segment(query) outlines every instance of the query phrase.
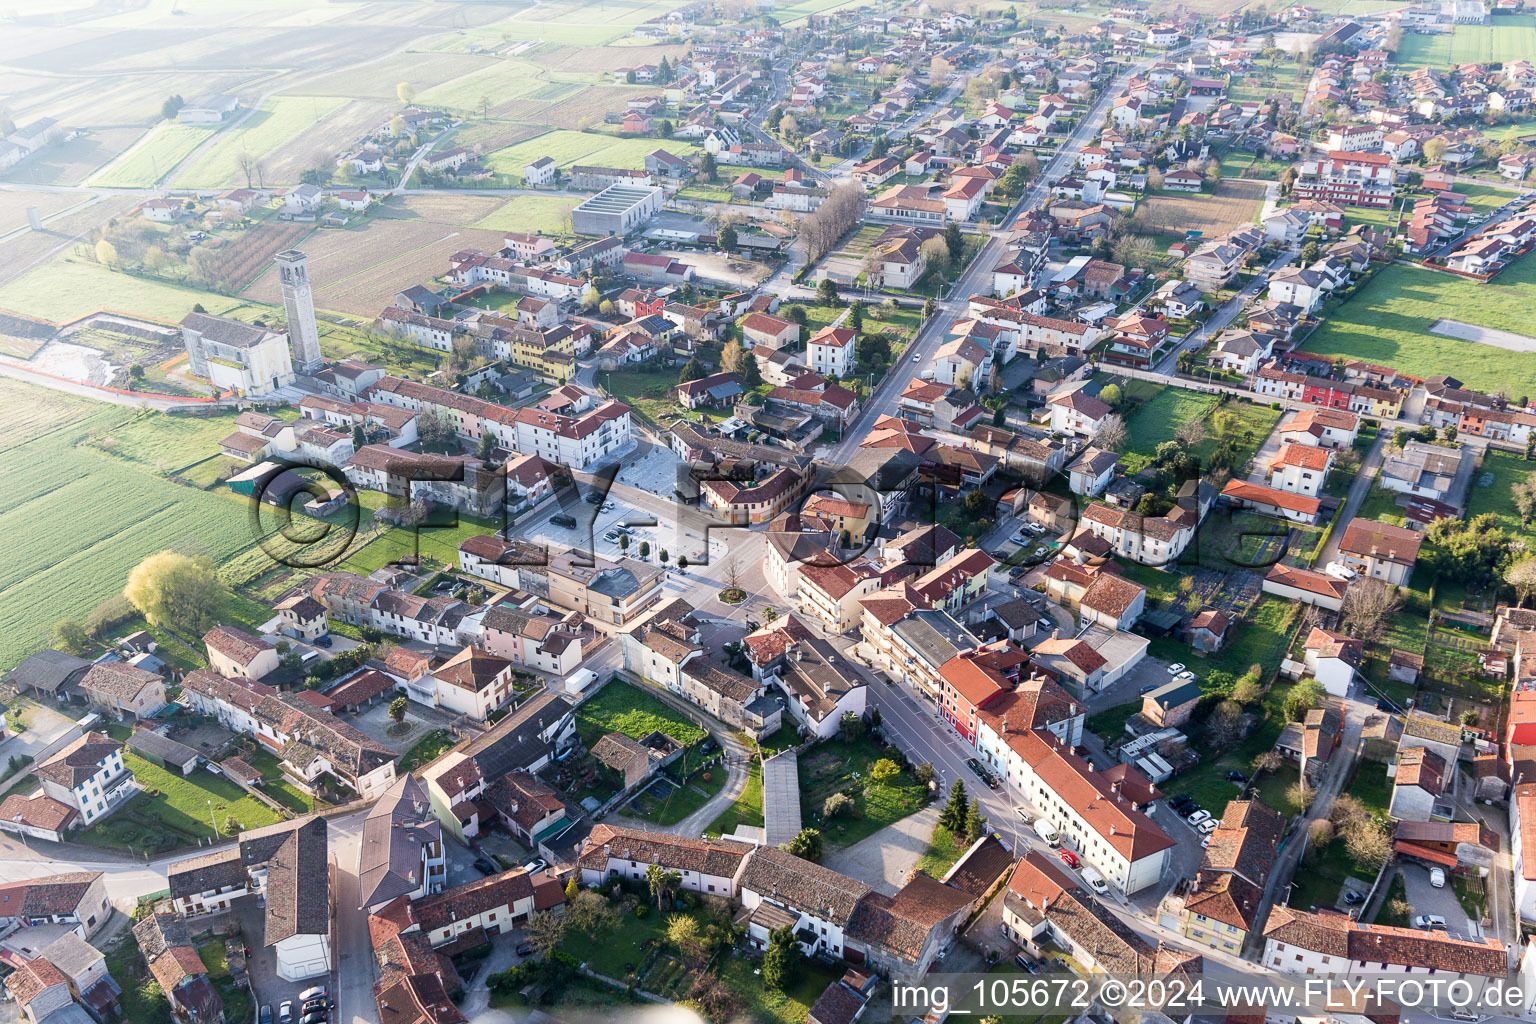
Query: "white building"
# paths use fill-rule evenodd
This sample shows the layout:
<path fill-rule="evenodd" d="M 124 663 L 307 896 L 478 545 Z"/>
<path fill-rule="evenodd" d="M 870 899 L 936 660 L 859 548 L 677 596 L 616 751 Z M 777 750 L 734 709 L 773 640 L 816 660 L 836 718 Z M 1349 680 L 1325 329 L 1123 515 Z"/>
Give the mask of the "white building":
<path fill-rule="evenodd" d="M 191 373 L 205 378 L 222 391 L 231 391 L 243 396 L 261 396 L 293 383 L 295 378 L 287 334 L 224 317 L 193 312 L 180 321 Z"/>
<path fill-rule="evenodd" d="M 36 776 L 41 780 L 44 793 L 51 798 L 76 809 L 85 827 L 111 813 L 141 789 L 130 770 L 126 768 L 121 753 L 122 745 L 104 734 L 92 731 L 80 736 L 35 769 Z"/>
<path fill-rule="evenodd" d="M 854 367 L 855 348 L 857 332 L 852 329 L 828 326 L 823 328 L 810 338 L 807 347 L 807 355 L 810 371 L 821 375 L 846 378 Z"/>

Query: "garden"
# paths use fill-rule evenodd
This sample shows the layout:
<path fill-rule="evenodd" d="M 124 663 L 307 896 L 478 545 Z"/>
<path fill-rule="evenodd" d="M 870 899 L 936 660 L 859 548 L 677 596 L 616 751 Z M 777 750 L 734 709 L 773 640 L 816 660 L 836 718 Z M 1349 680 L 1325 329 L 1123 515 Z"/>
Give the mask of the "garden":
<path fill-rule="evenodd" d="M 125 765 L 144 789 L 113 812 L 72 837 L 77 843 L 107 849 L 125 849 L 140 853 L 164 852 L 209 839 L 220 839 L 235 835 L 238 831 L 277 823 L 280 815 L 232 781 L 199 768 L 187 777 L 161 769 L 126 749 L 122 753 Z"/>
<path fill-rule="evenodd" d="M 850 743 L 841 738 L 828 739 L 800 754 L 798 761 L 803 822 L 809 827 L 819 828 L 827 847 L 850 846 L 924 807 L 931 797 L 928 787 L 919 781 L 901 751 L 871 735 L 864 735 Z M 844 809 L 828 819 L 824 814 L 828 799 L 840 794 L 850 797 L 851 805 L 838 800 Z M 895 763 L 899 771 L 881 778 L 889 769 L 875 767 L 883 762 Z"/>

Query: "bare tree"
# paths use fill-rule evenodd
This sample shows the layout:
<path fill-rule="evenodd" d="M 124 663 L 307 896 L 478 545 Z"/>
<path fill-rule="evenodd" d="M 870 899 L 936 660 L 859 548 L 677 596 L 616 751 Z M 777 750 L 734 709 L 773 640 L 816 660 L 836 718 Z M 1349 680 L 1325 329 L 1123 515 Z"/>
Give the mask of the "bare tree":
<path fill-rule="evenodd" d="M 1176 432 L 1175 438 L 1184 445 L 1186 449 L 1192 449 L 1207 437 L 1207 429 L 1203 419 L 1192 419 L 1183 423 Z"/>
<path fill-rule="evenodd" d="M 1110 414 L 1104 418 L 1098 431 L 1094 436 L 1094 444 L 1101 449 L 1113 452 L 1119 451 L 1127 439 L 1126 429 L 1122 418 L 1117 414 Z"/>
<path fill-rule="evenodd" d="M 247 183 L 247 188 L 253 187 L 256 179 L 260 161 L 251 153 L 243 151 L 237 155 L 237 165 Z"/>
<path fill-rule="evenodd" d="M 1536 558 L 1527 558 L 1512 565 L 1505 571 L 1504 581 L 1515 590 L 1519 604 L 1523 606 L 1536 590 Z"/>
<path fill-rule="evenodd" d="M 815 211 L 800 221 L 800 237 L 806 248 L 808 263 L 820 259 L 863 214 L 866 195 L 861 187 L 852 183 L 839 186 L 829 194 Z"/>
<path fill-rule="evenodd" d="M 1402 606 L 1403 600 L 1397 588 L 1382 581 L 1368 578 L 1355 581 L 1348 589 L 1342 608 L 1343 619 L 1352 629 L 1353 635 L 1370 644 L 1378 639 L 1384 631 L 1389 620 Z"/>

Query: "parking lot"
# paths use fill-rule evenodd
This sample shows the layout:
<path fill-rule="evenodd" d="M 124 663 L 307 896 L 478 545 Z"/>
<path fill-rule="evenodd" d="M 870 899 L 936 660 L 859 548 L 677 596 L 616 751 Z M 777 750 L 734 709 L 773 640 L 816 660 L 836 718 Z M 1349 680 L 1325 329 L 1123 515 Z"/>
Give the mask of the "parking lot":
<path fill-rule="evenodd" d="M 1407 902 L 1413 909 L 1414 916 L 1423 915 L 1441 916 L 1445 919 L 1448 931 L 1455 936 L 1476 936 L 1479 931 L 1478 926 L 1474 924 L 1461 904 L 1449 877 L 1444 887 L 1436 888 L 1430 884 L 1430 870 L 1420 863 L 1403 862 L 1399 869 L 1403 878 Z"/>

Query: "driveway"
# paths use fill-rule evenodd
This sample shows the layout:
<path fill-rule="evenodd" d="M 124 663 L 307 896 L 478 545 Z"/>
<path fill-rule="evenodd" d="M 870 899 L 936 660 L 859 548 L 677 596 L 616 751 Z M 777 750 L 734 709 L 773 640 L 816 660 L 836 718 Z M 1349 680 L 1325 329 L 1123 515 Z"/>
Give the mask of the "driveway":
<path fill-rule="evenodd" d="M 906 880 L 928 848 L 942 806 L 936 802 L 851 846 L 834 852 L 824 858 L 826 866 L 864 882 L 889 895 L 894 894 Z"/>
<path fill-rule="evenodd" d="M 371 707 L 347 719 L 356 728 L 398 753 L 407 751 L 429 733 L 438 728 L 467 728 L 479 730 L 475 724 L 467 721 L 462 715 L 452 714 L 412 701 L 399 731 L 391 731 L 395 724 L 389 717 L 388 710 L 391 699 L 382 700 Z"/>
<path fill-rule="evenodd" d="M 1429 882 L 1429 869 L 1421 864 L 1411 863 L 1402 863 L 1399 870 L 1404 881 L 1406 899 L 1415 916 L 1422 914 L 1442 916 L 1447 921 L 1447 929 L 1452 935 L 1471 936 L 1478 934 L 1480 928 L 1472 922 L 1459 900 L 1449 878 L 1445 887 L 1435 888 Z"/>

